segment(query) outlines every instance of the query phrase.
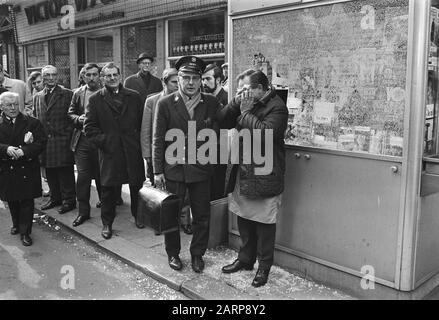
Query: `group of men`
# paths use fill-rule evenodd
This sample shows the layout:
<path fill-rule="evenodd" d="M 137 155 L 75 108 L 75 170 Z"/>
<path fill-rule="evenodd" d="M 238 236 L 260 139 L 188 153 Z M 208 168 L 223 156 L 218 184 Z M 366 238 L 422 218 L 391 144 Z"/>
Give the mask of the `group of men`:
<path fill-rule="evenodd" d="M 32 245 L 31 230 L 34 198 L 41 196 L 38 155 L 45 169 L 51 193 L 50 199 L 41 209 L 48 209 L 60 205 L 59 214 L 75 209 L 77 196 L 80 212 L 73 224 L 79 226 L 90 218 L 90 180 L 95 179 L 101 203 L 102 235 L 106 240 L 112 237 L 116 203 L 122 184 L 130 184 L 131 210 L 137 228 L 144 228 L 137 215 L 138 194 L 147 176 L 153 186 L 166 189 L 179 197 L 182 207 L 187 193 L 192 215 L 191 267 L 196 273 L 202 272 L 205 266 L 203 258 L 206 251 L 209 235 L 210 201 L 231 194 L 230 209 L 237 215 L 242 244 L 237 260 L 222 269 L 225 274 L 252 268 L 258 256 L 259 267 L 252 284 L 257 287 L 265 284 L 273 261 L 276 219 L 280 206 L 285 166 L 283 137 L 287 124 L 288 113 L 285 104 L 269 85 L 267 77 L 260 71 L 249 70 L 238 76 L 238 91 L 230 104 L 223 88 L 224 76 L 220 67 L 207 64 L 196 56 L 186 56 L 179 59 L 173 68 L 165 69 L 161 81 L 149 72 L 154 58 L 142 53 L 137 60 L 139 72 L 122 82 L 120 70 L 114 63 L 107 64 L 100 70 L 96 63 L 85 64 L 83 75 L 85 84 L 73 92 L 57 84 L 57 68 L 48 65 L 42 69 L 45 88 L 34 96 L 33 114 L 38 120 L 20 112 L 18 95 L 10 92 L 0 94 L 0 150 L 1 164 L 0 199 L 8 201 L 13 223 L 11 234 L 21 233 L 23 245 Z M 173 142 L 166 139 L 166 133 L 172 129 L 180 129 L 187 138 L 190 122 L 195 123 L 196 137 L 202 129 L 210 129 L 218 133 L 220 128 L 273 130 L 274 146 L 273 173 L 262 177 L 254 174 L 255 164 L 222 165 L 207 163 L 168 163 L 166 151 Z M 182 270 L 180 234 L 178 230 L 164 234 L 169 266 L 175 270 Z M 73 163 L 76 163 L 78 174 L 75 193 Z M 186 139 L 184 159 L 189 159 L 188 139 Z M 14 188 L 4 188 L 3 178 L 7 178 Z M 18 132 L 14 122 L 22 123 Z M 19 190 L 29 190 L 21 197 Z M 148 166 L 145 178 L 144 159 Z"/>

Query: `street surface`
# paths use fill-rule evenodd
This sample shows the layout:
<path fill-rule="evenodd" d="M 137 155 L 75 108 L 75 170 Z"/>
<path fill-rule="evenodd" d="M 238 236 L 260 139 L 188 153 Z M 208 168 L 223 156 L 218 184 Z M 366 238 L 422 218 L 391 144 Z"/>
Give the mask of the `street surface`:
<path fill-rule="evenodd" d="M 24 247 L 21 243 L 19 235 L 12 236 L 9 232 L 11 224 L 9 212 L 0 200 L 0 300 L 9 299 L 134 299 L 157 300 L 175 300 L 188 299 L 184 295 L 153 279 L 109 255 L 79 238 L 66 229 L 53 225 L 48 219 L 37 219 L 33 226 L 32 237 L 34 244 L 30 247 Z"/>

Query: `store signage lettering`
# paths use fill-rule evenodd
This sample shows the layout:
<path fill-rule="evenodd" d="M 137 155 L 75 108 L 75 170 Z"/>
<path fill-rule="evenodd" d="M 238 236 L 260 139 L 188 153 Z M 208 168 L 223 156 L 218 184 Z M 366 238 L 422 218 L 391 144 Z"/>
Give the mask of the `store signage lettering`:
<path fill-rule="evenodd" d="M 61 9 L 65 6 L 69 5 L 67 0 L 49 0 L 24 8 L 27 17 L 28 23 L 31 25 L 48 20 L 52 18 L 56 18 L 63 15 L 63 11 L 66 13 L 66 11 Z M 94 8 L 99 2 L 105 5 L 117 1 L 115 0 L 74 0 L 75 8 L 77 12 L 84 11 L 90 8 Z"/>

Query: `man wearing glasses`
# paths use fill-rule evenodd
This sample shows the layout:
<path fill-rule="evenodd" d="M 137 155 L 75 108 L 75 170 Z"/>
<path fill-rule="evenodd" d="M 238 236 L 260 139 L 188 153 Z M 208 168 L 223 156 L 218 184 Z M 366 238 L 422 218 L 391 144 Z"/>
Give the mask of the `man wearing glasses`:
<path fill-rule="evenodd" d="M 194 56 L 184 56 L 176 62 L 175 67 L 178 71 L 178 91 L 159 100 L 155 112 L 155 120 L 153 124 L 153 162 L 156 187 L 165 188 L 170 192 L 175 193 L 180 199 L 180 203 L 183 204 L 187 189 L 189 193 L 190 205 L 193 217 L 192 227 L 193 235 L 190 247 L 192 269 L 199 274 L 204 268 L 204 262 L 202 258 L 207 248 L 209 233 L 210 207 L 210 179 L 213 171 L 211 164 L 202 164 L 196 159 L 188 161 L 189 157 L 193 158 L 196 154 L 188 154 L 188 138 L 189 125 L 195 128 L 197 138 L 200 129 L 217 129 L 215 113 L 220 107 L 218 100 L 211 95 L 200 92 L 202 82 L 201 77 L 205 68 L 205 62 Z M 175 142 L 165 139 L 167 131 L 173 129 L 185 134 L 184 157 L 182 163 L 171 163 L 167 158 L 166 149 Z M 182 269 L 183 265 L 179 257 L 181 247 L 179 230 L 165 234 L 165 244 L 169 266 L 176 271 Z M 196 149 L 205 142 L 196 142 Z M 175 214 L 179 216 L 181 210 Z"/>
<path fill-rule="evenodd" d="M 98 164 L 98 153 L 95 147 L 84 134 L 84 129 L 85 111 L 88 105 L 90 97 L 101 88 L 99 69 L 98 65 L 94 63 L 88 63 L 83 67 L 84 71 L 83 78 L 86 84 L 75 90 L 69 109 L 68 114 L 73 123 L 74 127 L 71 144 L 71 148 L 75 155 L 75 161 L 78 173 L 76 185 L 79 210 L 78 216 L 73 222 L 73 226 L 75 227 L 80 225 L 90 218 L 90 194 L 91 180 L 95 179 L 99 200 L 101 195 L 100 180 Z M 100 201 L 96 205 L 99 209 L 101 206 Z"/>
<path fill-rule="evenodd" d="M 2 113 L 0 117 L 0 200 L 7 201 L 11 216 L 13 225 L 10 231 L 12 235 L 20 234 L 22 243 L 25 247 L 32 245 L 32 240 L 30 236 L 32 229 L 32 224 L 34 209 L 34 199 L 40 197 L 42 189 L 38 155 L 44 150 L 47 138 L 42 125 L 40 121 L 32 117 L 25 115 L 19 111 L 19 94 L 12 92 L 5 92 L 0 95 L 0 109 Z"/>
<path fill-rule="evenodd" d="M 90 97 L 85 116 L 84 128 L 86 136 L 98 147 L 101 184 L 101 216 L 103 227 L 101 235 L 106 239 L 112 238 L 112 227 L 115 217 L 115 208 L 120 184 L 130 184 L 131 210 L 137 228 L 145 227 L 137 220 L 137 213 L 138 193 L 142 186 L 145 179 L 144 165 L 141 151 L 140 136 L 143 108 L 140 96 L 136 91 L 125 88 L 121 83 L 120 69 L 113 63 L 108 63 L 102 69 L 101 74 L 105 86 Z"/>
<path fill-rule="evenodd" d="M 42 73 L 45 89 L 37 93 L 34 98 L 35 106 L 35 115 L 42 123 L 48 135 L 47 147 L 41 156 L 41 165 L 46 168 L 46 174 L 51 194 L 50 200 L 41 207 L 41 210 L 47 210 L 60 205 L 58 213 L 63 214 L 76 208 L 76 197 L 74 167 L 74 157 L 70 147 L 71 139 L 73 128 L 71 121 L 67 114 L 72 97 L 72 91 L 63 87 L 58 84 L 58 78 L 57 67 L 48 65 L 42 68 Z"/>

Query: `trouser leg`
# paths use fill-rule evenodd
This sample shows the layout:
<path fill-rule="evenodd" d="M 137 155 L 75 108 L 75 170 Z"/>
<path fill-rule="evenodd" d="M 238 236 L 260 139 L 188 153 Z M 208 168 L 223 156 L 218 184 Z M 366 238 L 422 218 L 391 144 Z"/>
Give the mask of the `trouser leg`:
<path fill-rule="evenodd" d="M 61 202 L 61 192 L 58 174 L 58 168 L 46 168 L 46 172 L 47 180 L 50 190 L 51 194 L 50 198 L 52 202 Z"/>
<path fill-rule="evenodd" d="M 20 200 L 20 217 L 19 230 L 20 234 L 25 234 L 30 235 L 32 231 L 32 227 L 34 210 L 34 201 L 35 200 L 31 199 Z"/>
<path fill-rule="evenodd" d="M 115 215 L 115 207 L 116 203 L 117 187 L 111 186 L 103 186 L 101 187 L 102 191 L 102 197 L 101 202 L 102 200 L 101 213 L 101 218 L 103 225 L 112 225 L 114 221 Z"/>
<path fill-rule="evenodd" d="M 91 161 L 93 169 L 92 170 L 93 175 L 95 182 L 96 188 L 98 195 L 99 200 L 101 200 L 101 185 L 100 174 L 99 163 L 98 154 L 97 150 L 91 150 L 90 153 Z"/>
<path fill-rule="evenodd" d="M 90 158 L 89 153 L 86 148 L 82 148 L 81 144 L 79 143 L 76 149 L 75 154 L 75 161 L 77 169 L 78 174 L 77 175 L 76 187 L 77 195 L 79 216 L 89 217 L 91 208 L 90 203 L 90 190 L 93 173 L 94 168 L 93 159 Z"/>
<path fill-rule="evenodd" d="M 116 195 L 117 199 L 122 199 L 122 185 L 118 185 L 120 186 L 116 186 Z"/>
<path fill-rule="evenodd" d="M 139 191 L 142 187 L 142 185 L 129 185 L 130 191 L 130 199 L 131 203 L 130 207 L 131 211 L 133 217 L 137 218 L 137 212 L 139 195 Z"/>
<path fill-rule="evenodd" d="M 257 243 L 256 222 L 237 216 L 238 227 L 238 231 L 239 231 L 242 244 L 240 248 L 238 256 L 238 260 L 244 263 L 253 265 L 256 260 L 257 247 Z"/>
<path fill-rule="evenodd" d="M 61 195 L 63 203 L 70 204 L 76 204 L 76 193 L 75 186 L 74 165 L 58 168 L 59 186 L 60 184 Z"/>
<path fill-rule="evenodd" d="M 181 242 L 179 229 L 175 231 L 169 232 L 164 234 L 165 240 L 165 249 L 169 257 L 170 256 L 175 256 L 179 255 L 181 248 Z M 181 182 L 176 182 L 167 180 L 166 185 L 167 191 L 168 191 L 177 195 L 180 201 L 180 204 L 178 210 L 175 214 L 178 217 L 180 214 L 185 195 L 186 189 L 186 184 Z"/>
<path fill-rule="evenodd" d="M 257 249 L 259 260 L 259 269 L 270 270 L 273 263 L 274 258 L 275 238 L 276 228 L 276 224 L 265 224 L 257 222 L 256 221 L 257 239 Z"/>
<path fill-rule="evenodd" d="M 192 225 L 193 235 L 190 247 L 191 255 L 204 255 L 207 248 L 209 237 L 210 204 L 210 180 L 206 180 L 204 181 L 187 184 L 192 215 Z"/>
<path fill-rule="evenodd" d="M 7 201 L 10 212 L 13 225 L 13 227 L 18 228 L 19 228 L 20 220 L 20 205 L 19 201 Z"/>

